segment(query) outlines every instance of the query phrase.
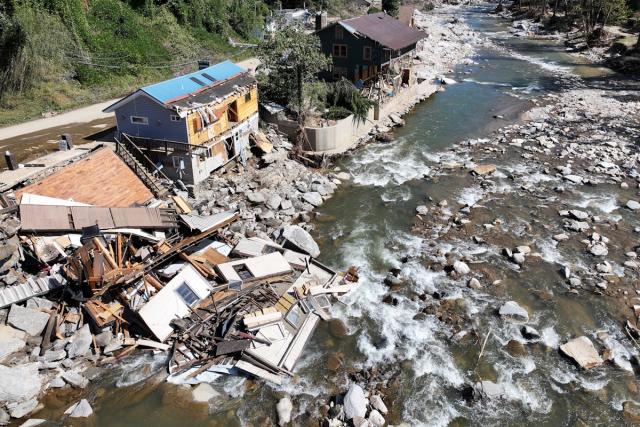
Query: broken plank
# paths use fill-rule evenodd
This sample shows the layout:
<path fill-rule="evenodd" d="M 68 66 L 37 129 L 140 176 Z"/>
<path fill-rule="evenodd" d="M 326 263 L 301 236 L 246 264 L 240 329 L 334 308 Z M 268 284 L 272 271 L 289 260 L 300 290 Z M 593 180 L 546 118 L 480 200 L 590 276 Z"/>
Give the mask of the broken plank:
<path fill-rule="evenodd" d="M 156 349 L 164 351 L 168 351 L 171 347 L 171 345 L 166 344 L 151 340 L 147 339 L 139 339 L 134 343 L 138 346 L 147 347 Z"/>

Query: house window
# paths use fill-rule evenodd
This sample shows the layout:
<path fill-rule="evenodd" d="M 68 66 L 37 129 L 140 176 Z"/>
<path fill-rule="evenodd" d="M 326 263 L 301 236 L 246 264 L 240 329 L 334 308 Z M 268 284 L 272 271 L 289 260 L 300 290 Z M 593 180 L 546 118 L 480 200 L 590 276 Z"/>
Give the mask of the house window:
<path fill-rule="evenodd" d="M 347 57 L 347 46 L 342 44 L 334 44 L 333 47 L 333 57 Z"/>
<path fill-rule="evenodd" d="M 237 264 L 239 265 L 234 265 L 233 268 L 241 279 L 241 280 L 246 281 L 254 278 L 254 276 L 248 269 L 246 265 L 247 264 Z"/>
<path fill-rule="evenodd" d="M 192 307 L 198 302 L 199 298 L 197 294 L 185 283 L 183 283 L 176 288 L 176 292 L 187 306 Z"/>
<path fill-rule="evenodd" d="M 176 115 L 172 115 L 174 114 L 170 115 L 170 120 L 173 122 L 179 122 L 181 120 L 180 116 Z"/>
<path fill-rule="evenodd" d="M 344 36 L 344 30 L 342 26 L 338 25 L 336 25 L 335 30 L 335 38 L 338 40 L 342 40 Z"/>
<path fill-rule="evenodd" d="M 252 98 L 251 92 L 249 92 L 245 94 L 245 96 L 244 101 L 246 102 L 250 102 Z"/>
<path fill-rule="evenodd" d="M 369 46 L 365 46 L 363 49 L 363 60 L 370 61 L 372 58 L 372 48 Z"/>
<path fill-rule="evenodd" d="M 148 119 L 147 117 L 137 116 L 132 116 L 131 115 L 130 120 L 132 124 L 144 125 L 148 125 Z"/>
<path fill-rule="evenodd" d="M 342 77 L 346 77 L 347 73 L 347 69 L 344 67 L 333 67 L 333 78 L 334 80 L 338 80 L 342 78 Z"/>

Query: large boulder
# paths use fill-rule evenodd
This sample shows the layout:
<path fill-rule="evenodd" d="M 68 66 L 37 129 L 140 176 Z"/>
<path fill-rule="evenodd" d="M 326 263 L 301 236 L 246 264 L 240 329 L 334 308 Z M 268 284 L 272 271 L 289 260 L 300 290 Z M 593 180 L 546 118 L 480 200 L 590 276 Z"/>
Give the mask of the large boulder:
<path fill-rule="evenodd" d="M 89 350 L 93 342 L 93 336 L 90 331 L 89 324 L 85 324 L 83 327 L 76 331 L 71 339 L 71 341 L 67 348 L 68 357 L 73 359 L 80 356 L 84 356 Z"/>
<path fill-rule="evenodd" d="M 49 315 L 40 311 L 19 306 L 14 304 L 11 307 L 7 321 L 8 324 L 33 336 L 39 336 L 41 335 L 49 320 Z"/>
<path fill-rule="evenodd" d="M 303 194 L 303 200 L 312 205 L 316 207 L 320 206 L 323 202 L 322 196 L 319 192 L 311 191 L 313 192 L 308 192 Z"/>
<path fill-rule="evenodd" d="M 570 341 L 560 346 L 560 351 L 566 356 L 572 359 L 581 367 L 586 370 L 601 365 L 603 361 L 590 339 L 585 336 L 581 336 Z"/>
<path fill-rule="evenodd" d="M 476 383 L 474 387 L 475 391 L 480 397 L 485 398 L 490 400 L 495 399 L 500 399 L 504 394 L 504 388 L 502 385 L 495 383 L 491 381 L 481 381 Z"/>
<path fill-rule="evenodd" d="M 499 312 L 500 316 L 504 318 L 512 321 L 521 322 L 528 322 L 529 318 L 528 312 L 515 301 L 508 301 L 500 307 Z"/>
<path fill-rule="evenodd" d="M 65 414 L 72 418 L 86 418 L 90 417 L 93 413 L 93 409 L 89 403 L 86 399 L 83 399 L 78 402 L 74 404 L 65 411 Z"/>
<path fill-rule="evenodd" d="M 39 394 L 42 385 L 42 381 L 38 371 L 38 363 L 30 363 L 11 367 L 0 365 L 0 404 L 4 402 L 9 403 L 18 403 L 35 398 Z"/>
<path fill-rule="evenodd" d="M 11 354 L 24 348 L 26 344 L 25 340 L 26 336 L 25 332 L 13 328 L 13 327 L 5 325 L 0 325 L 0 360 Z"/>
<path fill-rule="evenodd" d="M 278 403 L 276 407 L 278 415 L 278 425 L 282 427 L 290 423 L 293 407 L 292 403 L 289 397 L 283 397 Z"/>
<path fill-rule="evenodd" d="M 367 401 L 365 397 L 363 389 L 359 385 L 352 383 L 349 389 L 344 398 L 344 406 L 346 417 L 349 420 L 355 417 L 359 417 L 363 418 L 366 416 L 367 408 Z"/>
<path fill-rule="evenodd" d="M 301 227 L 294 225 L 289 225 L 284 228 L 282 232 L 282 236 L 293 245 L 307 253 L 314 258 L 320 256 L 320 249 L 309 233 Z"/>

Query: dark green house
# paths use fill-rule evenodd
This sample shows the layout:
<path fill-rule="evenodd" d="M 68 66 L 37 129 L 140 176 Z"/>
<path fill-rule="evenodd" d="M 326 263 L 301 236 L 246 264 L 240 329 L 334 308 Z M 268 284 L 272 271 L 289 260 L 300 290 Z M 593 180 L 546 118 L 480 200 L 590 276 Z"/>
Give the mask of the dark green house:
<path fill-rule="evenodd" d="M 360 79 L 365 81 L 377 75 L 388 67 L 391 61 L 412 53 L 416 48 L 417 42 L 426 37 L 425 33 L 409 26 L 383 12 L 343 20 L 335 22 L 316 32 L 321 42 L 323 52 L 332 58 L 333 65 L 331 69 L 320 76 L 326 80 L 336 80 L 343 77 L 354 82 Z"/>

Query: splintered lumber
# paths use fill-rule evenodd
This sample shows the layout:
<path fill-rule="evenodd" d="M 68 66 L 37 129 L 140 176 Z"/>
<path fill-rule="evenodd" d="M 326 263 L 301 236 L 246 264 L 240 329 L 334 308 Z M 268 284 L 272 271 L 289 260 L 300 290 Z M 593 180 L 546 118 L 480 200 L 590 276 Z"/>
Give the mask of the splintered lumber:
<path fill-rule="evenodd" d="M 153 348 L 159 350 L 164 351 L 168 351 L 171 347 L 171 345 L 166 344 L 151 340 L 145 339 L 138 339 L 134 342 L 137 346 Z"/>
<path fill-rule="evenodd" d="M 182 213 L 186 214 L 191 213 L 192 209 L 189 205 L 182 197 L 178 196 L 171 196 L 172 199 L 178 208 L 181 212 Z"/>
<path fill-rule="evenodd" d="M 118 265 L 117 264 L 111 255 L 111 254 L 105 247 L 102 243 L 99 238 L 95 237 L 92 240 L 95 245 L 102 254 L 109 265 L 112 269 L 118 269 Z"/>
<path fill-rule="evenodd" d="M 337 293 L 341 294 L 349 292 L 352 288 L 352 285 L 339 285 L 336 286 L 325 288 L 318 286 L 310 288 L 311 295 L 327 294 L 328 293 L 330 294 Z"/>
<path fill-rule="evenodd" d="M 143 276 L 146 283 L 147 283 L 155 289 L 159 291 L 160 290 L 165 286 L 157 279 L 152 275 L 151 274 L 147 274 Z"/>

